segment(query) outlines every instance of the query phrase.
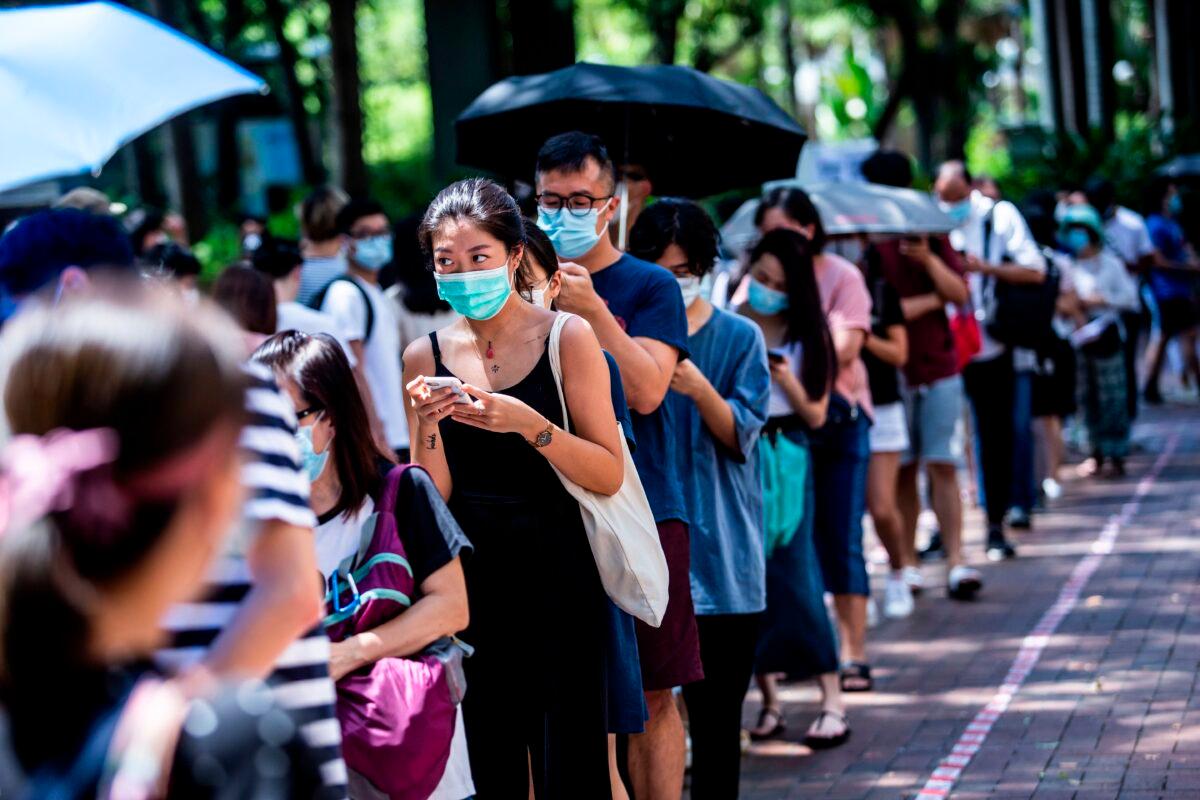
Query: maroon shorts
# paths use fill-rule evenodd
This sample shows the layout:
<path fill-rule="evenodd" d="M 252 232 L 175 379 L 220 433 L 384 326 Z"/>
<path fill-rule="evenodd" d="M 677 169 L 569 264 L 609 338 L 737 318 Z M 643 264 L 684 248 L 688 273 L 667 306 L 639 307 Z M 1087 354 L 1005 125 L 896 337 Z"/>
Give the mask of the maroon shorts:
<path fill-rule="evenodd" d="M 698 632 L 690 586 L 690 539 L 687 525 L 677 519 L 658 523 L 658 532 L 669 570 L 669 600 L 661 627 L 654 628 L 636 620 L 636 632 L 644 687 L 646 691 L 670 689 L 703 679 Z"/>

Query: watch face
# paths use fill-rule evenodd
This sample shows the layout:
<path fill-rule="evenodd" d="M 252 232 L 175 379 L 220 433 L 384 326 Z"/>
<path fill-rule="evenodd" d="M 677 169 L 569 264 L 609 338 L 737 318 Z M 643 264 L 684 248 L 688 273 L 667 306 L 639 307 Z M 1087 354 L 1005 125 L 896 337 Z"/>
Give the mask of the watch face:
<path fill-rule="evenodd" d="M 547 446 L 551 443 L 552 437 L 551 431 L 547 430 L 539 434 L 536 440 L 537 447 L 543 447 Z"/>

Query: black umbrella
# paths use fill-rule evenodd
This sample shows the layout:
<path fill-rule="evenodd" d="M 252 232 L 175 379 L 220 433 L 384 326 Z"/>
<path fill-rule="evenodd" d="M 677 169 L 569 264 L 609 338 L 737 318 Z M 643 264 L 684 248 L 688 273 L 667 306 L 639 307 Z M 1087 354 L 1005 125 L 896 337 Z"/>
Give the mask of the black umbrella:
<path fill-rule="evenodd" d="M 766 95 L 754 88 L 722 80 L 683 66 L 621 67 L 581 63 L 549 73 L 509 78 L 488 88 L 460 115 L 456 123 L 458 163 L 512 178 L 531 180 L 537 151 L 549 136 L 578 129 L 601 136 L 616 161 L 646 166 L 656 194 L 699 197 L 795 175 L 799 154 L 807 135 L 799 125 Z"/>

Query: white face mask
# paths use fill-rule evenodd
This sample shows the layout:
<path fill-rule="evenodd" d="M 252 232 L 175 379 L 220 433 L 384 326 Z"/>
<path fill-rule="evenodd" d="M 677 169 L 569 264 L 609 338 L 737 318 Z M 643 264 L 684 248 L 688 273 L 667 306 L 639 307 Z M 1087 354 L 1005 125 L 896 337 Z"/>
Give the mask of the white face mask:
<path fill-rule="evenodd" d="M 550 304 L 546 302 L 546 293 L 545 289 L 533 289 L 531 292 L 531 296 L 530 300 L 533 305 L 548 309 Z"/>
<path fill-rule="evenodd" d="M 677 277 L 676 279 L 683 297 L 685 308 L 689 307 L 694 301 L 700 297 L 702 288 L 702 281 L 700 277 L 692 275 L 684 277 Z"/>

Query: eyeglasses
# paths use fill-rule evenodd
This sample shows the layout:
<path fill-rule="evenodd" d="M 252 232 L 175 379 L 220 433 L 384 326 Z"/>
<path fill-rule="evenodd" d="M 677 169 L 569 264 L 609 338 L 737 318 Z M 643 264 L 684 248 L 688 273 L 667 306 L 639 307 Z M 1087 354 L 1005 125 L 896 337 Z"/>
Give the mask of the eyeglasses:
<path fill-rule="evenodd" d="M 549 212 L 559 212 L 565 207 L 572 216 L 581 217 L 587 215 L 599 203 L 605 202 L 613 198 L 612 194 L 601 197 L 594 197 L 585 193 L 575 193 L 568 196 L 548 192 L 536 195 L 536 199 L 540 208 Z"/>
<path fill-rule="evenodd" d="M 297 412 L 296 417 L 298 422 L 303 420 L 310 416 L 322 413 L 324 409 L 314 406 L 313 406 Z"/>

